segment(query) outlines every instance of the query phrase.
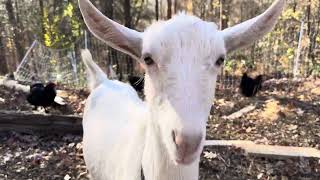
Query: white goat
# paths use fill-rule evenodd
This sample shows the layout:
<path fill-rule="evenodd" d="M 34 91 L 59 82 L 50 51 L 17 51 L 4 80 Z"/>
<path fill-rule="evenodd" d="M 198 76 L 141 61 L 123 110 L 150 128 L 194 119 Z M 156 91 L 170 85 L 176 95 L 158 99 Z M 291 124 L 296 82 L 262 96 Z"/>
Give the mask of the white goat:
<path fill-rule="evenodd" d="M 285 4 L 285 0 L 278 0 L 262 15 L 220 32 L 214 23 L 206 22 L 196 17 L 183 14 L 178 15 L 167 21 L 155 23 L 142 33 L 127 28 L 107 18 L 100 12 L 87 0 L 79 0 L 80 8 L 86 24 L 91 32 L 97 37 L 112 47 L 130 55 L 140 63 L 146 71 L 145 80 L 146 105 L 140 100 L 133 88 L 118 81 L 110 81 L 93 61 L 89 52 L 85 50 L 82 54 L 90 76 L 90 86 L 92 91 L 86 105 L 83 123 L 84 133 L 84 155 L 86 164 L 94 179 L 109 180 L 139 180 L 141 167 L 147 180 L 198 180 L 200 154 L 203 148 L 205 139 L 207 118 L 214 95 L 217 76 L 227 53 L 248 45 L 259 39 L 273 28 Z"/>

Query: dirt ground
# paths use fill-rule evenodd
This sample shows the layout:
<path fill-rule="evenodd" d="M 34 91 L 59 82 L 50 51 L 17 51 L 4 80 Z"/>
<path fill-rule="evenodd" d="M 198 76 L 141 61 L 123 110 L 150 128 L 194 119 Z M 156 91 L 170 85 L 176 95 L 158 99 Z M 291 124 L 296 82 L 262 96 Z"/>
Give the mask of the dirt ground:
<path fill-rule="evenodd" d="M 88 174 L 83 160 L 82 151 L 81 136 L 69 135 L 59 135 L 21 134 L 12 132 L 10 133 L 4 133 L 0 135 L 0 179 L 21 180 L 33 179 L 34 180 L 49 180 L 88 179 Z M 265 180 L 269 179 L 276 180 L 316 180 L 320 179 L 320 159 L 301 159 L 297 158 L 285 159 L 274 159 L 254 157 L 247 157 L 241 150 L 230 147 L 231 148 L 205 148 L 200 165 L 200 180 L 212 180 L 216 179 L 231 180 L 258 179 Z"/>
<path fill-rule="evenodd" d="M 314 147 L 320 150 L 320 80 L 308 80 L 301 82 L 292 82 L 288 86 L 288 81 L 268 81 L 263 86 L 263 90 L 259 93 L 257 97 L 251 98 L 244 98 L 236 91 L 225 90 L 223 91 L 217 91 L 217 98 L 212 109 L 212 115 L 209 119 L 208 128 L 208 139 L 252 140 L 257 143 L 274 145 L 299 146 Z M 243 115 L 242 117 L 231 120 L 222 118 L 250 105 L 254 105 L 257 107 L 252 111 Z"/>
<path fill-rule="evenodd" d="M 208 124 L 208 139 L 243 140 L 251 140 L 257 143 L 266 144 L 315 147 L 320 150 L 320 80 L 310 80 L 296 82 L 281 80 L 271 80 L 265 83 L 262 91 L 255 98 L 244 98 L 234 89 L 217 90 L 216 98 Z M 0 179 L 14 179 L 18 180 L 27 179 L 88 179 L 82 155 L 81 135 L 25 134 L 13 132 L 0 133 Z M 262 179 L 289 180 L 293 179 L 312 180 L 320 179 L 320 159 L 296 158 L 277 159 L 246 156 L 240 149 L 232 148 L 211 148 L 205 148 L 202 158 L 200 170 L 200 179 L 206 180 L 219 179 L 230 180 L 237 179 Z M 69 108 L 51 109 L 50 114 L 82 114 L 83 106 L 88 93 L 82 90 L 67 90 L 59 93 L 67 102 Z M 25 94 L 13 91 L 4 87 L 0 87 L 0 110 L 32 111 L 32 107 L 25 102 Z M 225 117 L 250 105 L 256 105 L 255 109 L 238 118 L 232 120 Z"/>

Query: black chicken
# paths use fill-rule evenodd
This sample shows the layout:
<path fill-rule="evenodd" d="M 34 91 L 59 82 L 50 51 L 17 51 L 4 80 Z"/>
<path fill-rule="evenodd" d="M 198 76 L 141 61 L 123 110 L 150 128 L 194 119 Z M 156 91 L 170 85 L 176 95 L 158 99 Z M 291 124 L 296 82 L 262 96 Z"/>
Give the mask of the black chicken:
<path fill-rule="evenodd" d="M 261 90 L 262 86 L 263 79 L 262 75 L 260 75 L 254 78 L 254 79 L 248 76 L 247 73 L 244 73 L 241 80 L 240 86 L 240 90 L 241 94 L 247 97 L 252 97 L 256 95 L 259 90 Z"/>
<path fill-rule="evenodd" d="M 128 80 L 131 86 L 138 92 L 142 93 L 144 89 L 144 77 L 134 76 L 128 76 Z"/>
<path fill-rule="evenodd" d="M 27 99 L 27 100 L 30 104 L 35 106 L 35 109 L 37 109 L 39 105 L 40 106 L 44 108 L 47 113 L 47 109 L 46 108 L 52 105 L 57 94 L 55 89 L 56 85 L 54 83 L 50 82 L 45 86 L 41 83 L 36 83 L 31 85 L 30 88 L 30 94 L 28 94 Z"/>
<path fill-rule="evenodd" d="M 15 80 L 14 74 L 12 73 L 8 73 L 10 74 L 6 74 L 5 77 L 6 80 Z"/>

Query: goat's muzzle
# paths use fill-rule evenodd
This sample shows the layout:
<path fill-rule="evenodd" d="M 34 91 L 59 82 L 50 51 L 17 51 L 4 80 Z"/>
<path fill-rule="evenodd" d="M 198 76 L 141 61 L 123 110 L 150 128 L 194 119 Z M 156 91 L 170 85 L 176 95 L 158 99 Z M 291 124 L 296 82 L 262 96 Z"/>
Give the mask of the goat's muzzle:
<path fill-rule="evenodd" d="M 172 136 L 174 144 L 175 142 L 176 148 L 176 152 L 177 152 L 175 161 L 176 161 L 177 164 L 181 164 L 186 165 L 192 163 L 195 159 L 196 158 L 196 154 L 195 153 L 199 150 L 202 139 L 203 134 L 192 135 L 188 135 L 182 132 L 176 131 L 172 131 Z"/>

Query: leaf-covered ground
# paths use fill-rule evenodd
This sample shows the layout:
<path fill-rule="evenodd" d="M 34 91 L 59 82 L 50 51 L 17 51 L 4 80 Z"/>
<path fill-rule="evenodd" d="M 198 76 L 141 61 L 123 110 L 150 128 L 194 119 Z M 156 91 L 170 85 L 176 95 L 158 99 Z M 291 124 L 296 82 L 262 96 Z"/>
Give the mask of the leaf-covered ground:
<path fill-rule="evenodd" d="M 4 133 L 0 134 L 0 179 L 21 180 L 25 180 L 29 179 L 36 180 L 51 180 L 88 179 L 89 176 L 86 170 L 82 154 L 82 149 L 81 136 L 69 135 L 58 135 L 24 134 L 12 133 Z M 257 179 L 292 180 L 290 179 L 317 180 L 320 178 L 320 159 L 286 159 L 280 160 L 245 156 L 241 150 L 230 147 L 231 148 L 205 148 L 200 165 L 200 180 L 206 180 L 221 179 L 226 180 Z"/>
<path fill-rule="evenodd" d="M 269 144 L 314 147 L 320 150 L 320 80 L 309 80 L 299 82 L 290 82 L 283 80 L 278 80 L 266 82 L 262 91 L 254 98 L 244 98 L 235 90 L 218 90 L 208 125 L 208 139 L 222 139 L 251 140 L 263 144 Z M 27 179 L 87 179 L 88 177 L 82 155 L 81 135 L 25 134 L 10 132 L 8 133 L 0 133 L 0 179 L 14 179 L 18 180 Z M 233 148 L 211 148 L 204 149 L 201 164 L 201 179 L 207 180 L 218 179 L 232 180 L 237 179 L 262 179 L 289 180 L 293 179 L 314 180 L 320 179 L 320 159 L 278 159 L 251 157 L 245 156 L 241 150 Z M 56 109 L 51 108 L 50 113 L 57 114 L 82 114 L 84 101 L 88 93 L 80 90 L 66 90 L 60 94 L 68 103 L 68 112 L 66 108 Z M 0 86 L 0 109 L 32 111 L 32 107 L 26 103 L 24 94 Z M 255 109 L 238 118 L 232 120 L 223 118 L 250 105 L 256 105 Z"/>
<path fill-rule="evenodd" d="M 208 128 L 208 138 L 213 139 L 251 140 L 257 143 L 269 144 L 314 147 L 320 149 L 320 80 L 307 80 L 303 82 L 292 82 L 289 85 L 287 81 L 269 81 L 265 83 L 262 91 L 254 98 L 245 98 L 235 91 L 226 90 L 217 92 L 217 98 L 212 109 L 212 115 L 209 119 Z M 242 117 L 231 120 L 222 118 L 250 105 L 256 105 L 255 110 L 245 114 Z"/>

